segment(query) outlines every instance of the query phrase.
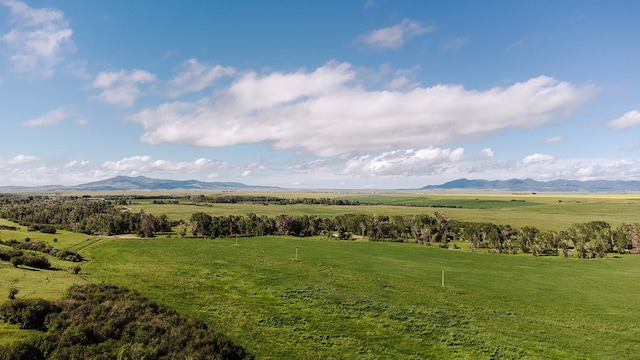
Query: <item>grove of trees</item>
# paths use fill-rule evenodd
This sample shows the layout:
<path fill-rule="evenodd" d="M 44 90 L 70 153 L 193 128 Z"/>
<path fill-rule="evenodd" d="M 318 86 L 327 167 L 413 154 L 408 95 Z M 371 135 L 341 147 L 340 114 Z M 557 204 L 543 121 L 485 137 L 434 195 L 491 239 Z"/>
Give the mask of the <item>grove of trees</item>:
<path fill-rule="evenodd" d="M 531 226 L 519 228 L 499 224 L 461 221 L 448 219 L 443 213 L 387 216 L 383 215 L 347 214 L 328 217 L 283 214 L 276 216 L 250 214 L 244 215 L 212 216 L 202 211 L 194 212 L 188 220 L 172 221 L 165 215 L 156 216 L 143 212 L 133 212 L 122 206 L 130 200 L 124 198 L 111 200 L 73 197 L 58 198 L 10 195 L 0 195 L 0 216 L 33 229 L 61 229 L 96 235 L 109 235 L 134 233 L 144 237 L 154 236 L 156 232 L 171 232 L 174 228 L 177 235 L 210 238 L 262 236 L 269 235 L 304 236 L 321 236 L 346 240 L 360 238 L 372 241 L 391 241 L 417 243 L 425 245 L 448 247 L 450 241 L 467 241 L 470 251 L 485 248 L 492 252 L 509 254 L 528 253 L 538 256 L 545 255 L 561 255 L 566 257 L 571 251 L 581 258 L 603 257 L 608 253 L 640 253 L 640 223 L 623 224 L 614 229 L 607 222 L 597 221 L 575 224 L 563 231 L 543 231 Z M 280 201 L 283 199 L 264 197 L 239 197 L 230 196 L 218 198 L 222 201 Z M 333 204 L 345 203 L 335 199 L 330 199 Z"/>
<path fill-rule="evenodd" d="M 43 196 L 33 196 L 5 195 L 0 197 L 0 217 L 7 219 L 28 227 L 32 230 L 46 229 L 46 232 L 53 232 L 58 229 L 84 233 L 92 235 L 107 235 L 135 233 L 141 236 L 152 236 L 157 232 L 170 232 L 173 225 L 165 215 L 155 216 L 142 212 L 124 211 L 113 202 L 97 199 L 76 197 L 54 198 Z"/>

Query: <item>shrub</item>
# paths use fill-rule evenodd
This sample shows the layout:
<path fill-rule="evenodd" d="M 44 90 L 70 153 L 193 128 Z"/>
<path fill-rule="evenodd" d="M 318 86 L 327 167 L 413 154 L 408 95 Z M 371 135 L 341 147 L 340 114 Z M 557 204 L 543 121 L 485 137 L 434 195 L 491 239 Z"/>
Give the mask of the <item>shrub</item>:
<path fill-rule="evenodd" d="M 46 257 L 42 256 L 32 255 L 21 255 L 23 256 L 12 257 L 11 260 L 12 264 L 16 267 L 23 265 L 36 268 L 43 269 L 50 269 L 51 265 L 49 261 Z"/>
<path fill-rule="evenodd" d="M 15 299 L 15 295 L 17 295 L 18 291 L 18 289 L 14 288 L 10 288 L 9 291 L 8 299 L 12 300 Z"/>
<path fill-rule="evenodd" d="M 0 249 L 0 260 L 5 261 L 11 261 L 11 258 L 16 257 L 23 255 L 24 254 L 20 251 L 13 249 Z"/>
<path fill-rule="evenodd" d="M 45 320 L 48 314 L 54 311 L 55 307 L 51 302 L 41 299 L 13 299 L 0 305 L 0 319 L 8 323 L 17 325 L 22 329 L 44 329 Z"/>
<path fill-rule="evenodd" d="M 69 288 L 66 298 L 51 303 L 44 300 L 12 300 L 0 306 L 0 319 L 27 329 L 39 329 L 47 332 L 18 346 L 0 347 L 0 359 L 87 359 L 91 358 L 104 359 L 128 358 L 161 359 L 254 359 L 253 355 L 234 343 L 224 335 L 211 331 L 203 321 L 184 317 L 168 307 L 154 303 L 136 292 L 104 284 L 89 284 L 81 286 L 76 285 Z"/>

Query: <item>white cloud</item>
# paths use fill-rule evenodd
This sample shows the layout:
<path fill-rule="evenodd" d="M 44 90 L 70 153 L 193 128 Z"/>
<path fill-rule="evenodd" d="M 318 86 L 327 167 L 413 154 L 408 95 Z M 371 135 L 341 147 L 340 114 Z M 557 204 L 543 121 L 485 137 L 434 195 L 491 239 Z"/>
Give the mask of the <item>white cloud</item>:
<path fill-rule="evenodd" d="M 405 69 L 397 70 L 393 73 L 393 77 L 389 84 L 390 89 L 394 90 L 405 89 L 409 89 L 414 88 L 420 85 L 414 81 L 415 77 L 415 73 L 420 67 L 415 67 L 411 69 Z"/>
<path fill-rule="evenodd" d="M 522 161 L 523 164 L 527 165 L 531 164 L 544 162 L 551 161 L 555 159 L 552 155 L 546 154 L 536 153 L 525 157 Z"/>
<path fill-rule="evenodd" d="M 621 117 L 611 121 L 607 124 L 612 128 L 618 130 L 623 130 L 627 128 L 635 126 L 640 124 L 640 111 L 636 110 L 631 111 L 627 112 L 621 116 Z"/>
<path fill-rule="evenodd" d="M 51 126 L 59 124 L 68 119 L 73 119 L 77 125 L 84 125 L 88 121 L 84 118 L 78 115 L 71 109 L 63 106 L 39 116 L 39 117 L 21 122 L 20 125 L 26 127 L 32 127 Z"/>
<path fill-rule="evenodd" d="M 107 171 L 118 173 L 127 173 L 133 175 L 143 173 L 192 173 L 207 172 L 226 168 L 226 163 L 218 161 L 202 158 L 198 159 L 193 162 L 177 162 L 165 160 L 155 160 L 150 156 L 134 156 L 132 157 L 124 158 L 118 161 L 107 161 L 101 164 L 101 169 Z"/>
<path fill-rule="evenodd" d="M 104 90 L 96 97 L 100 102 L 111 105 L 122 107 L 131 107 L 142 93 L 138 85 L 139 84 L 154 82 L 156 79 L 155 74 L 142 70 L 135 69 L 131 71 L 122 70 L 110 72 L 102 72 L 97 75 L 92 85 L 95 88 Z"/>
<path fill-rule="evenodd" d="M 183 71 L 179 74 L 173 77 L 168 83 L 168 89 L 167 94 L 171 97 L 177 97 L 185 93 L 193 92 L 197 92 L 209 86 L 221 77 L 233 75 L 235 73 L 235 69 L 218 65 L 212 66 L 208 66 L 201 64 L 195 59 L 189 59 L 183 63 Z"/>
<path fill-rule="evenodd" d="M 131 120 L 141 123 L 145 129 L 140 139 L 146 143 L 180 142 L 196 146 L 220 147 L 246 143 L 269 142 L 274 149 L 303 149 L 317 156 L 332 156 L 357 151 L 388 151 L 395 148 L 438 146 L 468 140 L 475 140 L 509 128 L 534 128 L 560 117 L 568 115 L 573 109 L 587 101 L 595 91 L 591 86 L 580 87 L 545 76 L 530 79 L 505 88 L 499 87 L 483 90 L 468 90 L 458 85 L 438 85 L 431 87 L 416 87 L 406 90 L 383 90 L 369 91 L 356 81 L 356 73 L 349 64 L 331 62 L 313 71 L 301 70 L 289 73 L 276 72 L 264 75 L 248 72 L 238 75 L 228 88 L 218 90 L 216 97 L 207 97 L 195 102 L 171 102 L 143 110 L 131 116 Z"/>
<path fill-rule="evenodd" d="M 552 137 L 545 140 L 545 143 L 548 144 L 553 143 L 560 142 L 564 141 L 564 138 L 560 136 L 555 136 L 557 137 Z"/>
<path fill-rule="evenodd" d="M 63 107 L 57 109 L 46 113 L 37 118 L 21 122 L 21 126 L 31 127 L 48 126 L 57 124 L 64 120 L 67 116 L 65 111 Z"/>
<path fill-rule="evenodd" d="M 20 154 L 16 156 L 8 159 L 0 158 L 0 167 L 3 167 L 19 165 L 37 162 L 40 160 L 38 157 L 28 155 Z"/>
<path fill-rule="evenodd" d="M 44 77 L 51 77 L 55 71 L 55 67 L 63 61 L 65 54 L 75 52 L 75 45 L 71 38 L 73 33 L 62 11 L 56 9 L 46 8 L 35 9 L 30 7 L 25 2 L 14 0 L 1 0 L 0 4 L 10 8 L 12 15 L 12 22 L 15 26 L 11 31 L 3 35 L 2 40 L 9 47 L 10 59 L 13 64 L 14 71 L 22 73 L 26 72 L 39 74 Z"/>
<path fill-rule="evenodd" d="M 80 161 L 74 160 L 69 162 L 62 167 L 67 168 L 83 168 L 90 164 L 90 162 L 85 160 Z"/>
<path fill-rule="evenodd" d="M 432 26 L 425 28 L 420 23 L 408 19 L 404 19 L 398 24 L 390 27 L 374 30 L 360 36 L 356 41 L 381 49 L 397 49 L 403 46 L 406 41 L 416 36 L 435 31 L 437 29 Z"/>
<path fill-rule="evenodd" d="M 361 156 L 353 158 L 346 163 L 342 172 L 344 174 L 373 175 L 389 175 L 400 176 L 437 173 L 442 172 L 450 163 L 454 163 L 461 160 L 464 153 L 464 149 L 458 148 L 454 150 L 430 147 L 425 149 L 413 150 L 414 149 L 389 151 L 375 157 L 368 155 Z"/>
<path fill-rule="evenodd" d="M 483 155 L 488 158 L 493 158 L 495 156 L 494 151 L 490 148 L 486 148 L 481 150 L 482 155 Z"/>

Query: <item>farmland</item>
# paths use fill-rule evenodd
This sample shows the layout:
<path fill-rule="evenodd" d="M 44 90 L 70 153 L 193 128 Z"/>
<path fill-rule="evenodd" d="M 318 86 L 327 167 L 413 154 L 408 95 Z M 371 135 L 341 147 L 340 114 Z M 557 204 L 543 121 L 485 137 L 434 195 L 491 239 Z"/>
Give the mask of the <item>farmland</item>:
<path fill-rule="evenodd" d="M 577 222 L 605 221 L 613 225 L 637 222 L 640 211 L 640 195 L 632 194 L 605 195 L 601 194 L 578 195 L 570 194 L 402 194 L 278 193 L 269 195 L 288 198 L 331 197 L 375 205 L 345 206 L 322 206 L 298 204 L 292 205 L 269 205 L 242 203 L 238 204 L 228 204 L 220 203 L 209 206 L 203 206 L 188 199 L 181 200 L 176 204 L 153 204 L 153 200 L 137 200 L 130 206 L 132 210 L 142 210 L 156 215 L 165 214 L 174 219 L 188 219 L 193 212 L 203 211 L 213 215 L 245 215 L 250 213 L 273 216 L 281 214 L 302 215 L 331 216 L 342 214 L 352 214 L 406 215 L 419 213 L 432 214 L 436 211 L 445 213 L 449 218 L 464 221 L 484 221 L 499 224 L 509 224 L 515 227 L 532 226 L 545 230 L 562 230 Z"/>
<path fill-rule="evenodd" d="M 0 225 L 16 226 L 17 230 L 0 230 L 0 239 L 27 237 L 80 252 L 87 260 L 78 276 L 67 271 L 71 265 L 51 258 L 58 271 L 31 271 L 0 262 L 0 294 L 6 294 L 11 286 L 19 289 L 18 297 L 56 298 L 72 283 L 105 282 L 138 290 L 149 298 L 199 318 L 230 336 L 235 341 L 263 359 L 336 358 L 633 358 L 639 354 L 640 312 L 634 304 L 640 293 L 640 258 L 636 255 L 619 255 L 590 260 L 555 256 L 501 255 L 399 243 L 329 240 L 324 237 L 287 237 L 279 236 L 221 239 L 197 239 L 163 235 L 150 239 L 91 236 L 63 231 L 53 234 L 37 233 L 2 219 Z M 639 196 L 498 195 L 322 194 L 376 205 L 303 205 L 220 204 L 198 205 L 182 200 L 177 204 L 154 204 L 152 200 L 132 201 L 128 207 L 154 214 L 166 214 L 172 219 L 187 219 L 195 210 L 217 215 L 255 213 L 259 215 L 296 214 L 331 215 L 353 213 L 396 215 L 442 212 L 453 219 L 488 222 L 562 230 L 577 222 L 600 220 L 616 225 L 635 221 L 640 209 Z M 0 329 L 2 341 L 16 339 L 23 332 L 4 324 Z M 292 198 L 312 196 L 305 194 L 286 194 Z"/>

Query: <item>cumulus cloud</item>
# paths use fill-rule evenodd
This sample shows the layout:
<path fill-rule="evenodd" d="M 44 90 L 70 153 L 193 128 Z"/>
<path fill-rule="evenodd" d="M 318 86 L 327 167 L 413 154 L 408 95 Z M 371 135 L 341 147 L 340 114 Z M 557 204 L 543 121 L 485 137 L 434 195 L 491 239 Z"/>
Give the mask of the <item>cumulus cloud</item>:
<path fill-rule="evenodd" d="M 51 77 L 55 71 L 55 67 L 63 61 L 65 54 L 75 52 L 75 45 L 71 38 L 73 33 L 62 11 L 56 9 L 46 8 L 36 9 L 19 0 L 1 0 L 0 4 L 9 7 L 11 11 L 13 28 L 7 33 L 2 36 L 2 40 L 9 47 L 9 57 L 13 65 L 13 70 L 20 73 L 36 73 L 44 77 Z"/>
<path fill-rule="evenodd" d="M 531 164 L 544 162 L 551 161 L 555 159 L 552 155 L 546 154 L 536 153 L 525 157 L 522 161 L 523 164 L 527 165 Z"/>
<path fill-rule="evenodd" d="M 615 160 L 593 159 L 580 161 L 575 166 L 574 164 L 573 175 L 576 179 L 585 181 L 586 180 L 606 179 L 607 180 L 615 179 L 624 180 L 637 180 L 640 175 L 640 162 L 623 159 Z"/>
<path fill-rule="evenodd" d="M 101 169 L 112 172 L 119 173 L 127 173 L 133 175 L 143 173 L 192 173 L 207 172 L 222 169 L 226 167 L 226 163 L 204 158 L 200 158 L 192 162 L 177 162 L 165 160 L 155 160 L 150 156 L 134 156 L 132 157 L 124 158 L 118 161 L 106 161 L 101 164 Z"/>
<path fill-rule="evenodd" d="M 131 107 L 142 93 L 139 84 L 149 83 L 156 80 L 156 76 L 149 72 L 142 70 L 135 69 L 131 71 L 122 70 L 110 72 L 102 72 L 97 75 L 91 87 L 102 89 L 102 92 L 96 97 L 100 102 L 111 105 L 122 107 Z"/>
<path fill-rule="evenodd" d="M 248 164 L 247 164 L 241 176 L 246 177 L 250 175 L 256 171 L 261 171 L 266 170 L 266 166 L 263 163 L 259 162 L 252 162 Z"/>
<path fill-rule="evenodd" d="M 426 146 L 438 146 L 468 140 L 475 140 L 509 128 L 534 128 L 568 114 L 591 97 L 594 91 L 590 85 L 580 87 L 545 76 L 537 77 L 505 87 L 498 87 L 485 90 L 469 90 L 459 85 L 417 86 L 407 90 L 367 90 L 356 78 L 356 71 L 347 63 L 330 62 L 312 71 L 300 70 L 288 73 L 276 72 L 260 75 L 254 72 L 240 73 L 227 88 L 216 91 L 216 96 L 206 97 L 194 102 L 168 102 L 153 108 L 147 108 L 131 116 L 131 120 L 143 124 L 142 142 L 150 144 L 169 142 L 211 147 L 230 146 L 245 143 L 270 143 L 274 149 L 303 149 L 317 156 L 330 156 L 361 151 L 387 151 L 400 148 L 422 148 Z"/>
<path fill-rule="evenodd" d="M 38 157 L 28 155 L 20 154 L 12 158 L 4 159 L 5 158 L 0 158 L 0 166 L 4 167 L 9 166 L 19 165 L 37 162 L 40 160 Z"/>
<path fill-rule="evenodd" d="M 74 160 L 67 163 L 62 167 L 67 168 L 83 168 L 90 164 L 90 162 L 85 160 L 77 161 L 79 160 Z"/>
<path fill-rule="evenodd" d="M 378 156 L 366 155 L 352 158 L 345 164 L 342 174 L 374 175 L 409 175 L 439 173 L 445 167 L 462 159 L 464 154 L 464 149 L 458 148 L 454 150 L 430 147 L 423 149 L 416 150 L 410 149 L 385 152 Z"/>
<path fill-rule="evenodd" d="M 39 117 L 21 122 L 20 125 L 26 127 L 32 127 L 51 126 L 59 124 L 68 119 L 74 120 L 77 125 L 82 125 L 86 124 L 86 119 L 78 115 L 71 109 L 63 106 L 39 116 Z"/>
<path fill-rule="evenodd" d="M 420 23 L 408 19 L 404 19 L 398 24 L 390 27 L 374 30 L 358 37 L 357 41 L 376 48 L 385 49 L 397 49 L 403 46 L 406 41 L 416 36 L 435 31 L 437 29 L 432 26 L 424 28 Z"/>
<path fill-rule="evenodd" d="M 612 128 L 618 130 L 623 130 L 627 128 L 635 126 L 640 124 L 640 111 L 636 110 L 631 111 L 627 112 L 621 116 L 621 117 L 611 121 L 607 124 Z"/>
<path fill-rule="evenodd" d="M 229 67 L 224 67 L 219 65 L 209 66 L 201 64 L 195 59 L 190 59 L 184 62 L 181 73 L 173 77 L 168 83 L 168 89 L 167 93 L 169 97 L 177 97 L 183 94 L 191 92 L 198 92 L 212 84 L 221 77 L 233 75 L 236 69 Z"/>
<path fill-rule="evenodd" d="M 482 155 L 483 155 L 488 158 L 493 158 L 495 156 L 494 151 L 490 148 L 486 148 L 481 150 Z"/>

